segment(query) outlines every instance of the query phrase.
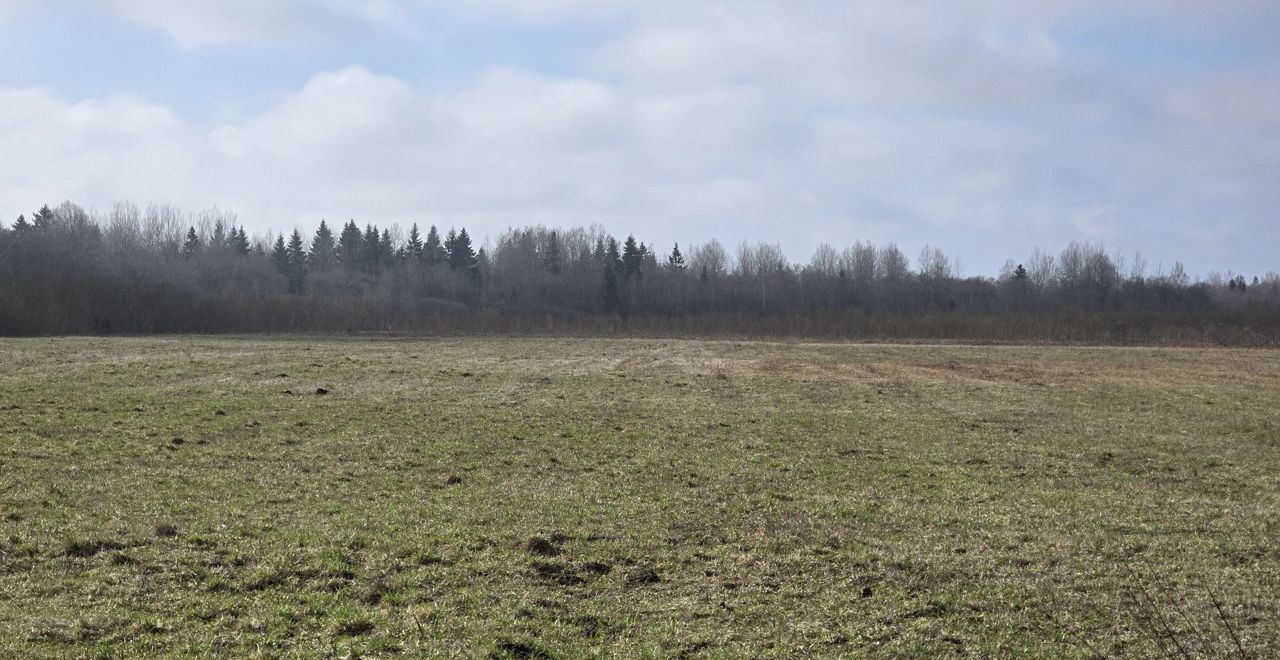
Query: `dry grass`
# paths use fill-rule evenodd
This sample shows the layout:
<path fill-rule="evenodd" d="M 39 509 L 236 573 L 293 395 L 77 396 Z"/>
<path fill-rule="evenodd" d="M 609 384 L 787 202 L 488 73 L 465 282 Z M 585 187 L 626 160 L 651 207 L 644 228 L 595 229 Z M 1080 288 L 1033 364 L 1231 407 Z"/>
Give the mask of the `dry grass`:
<path fill-rule="evenodd" d="M 0 351 L 0 656 L 503 655 L 516 657 L 890 655 L 1075 656 L 1276 655 L 1280 633 L 1280 352 L 1247 350 L 922 346 L 636 340 L 194 339 L 4 340 Z"/>

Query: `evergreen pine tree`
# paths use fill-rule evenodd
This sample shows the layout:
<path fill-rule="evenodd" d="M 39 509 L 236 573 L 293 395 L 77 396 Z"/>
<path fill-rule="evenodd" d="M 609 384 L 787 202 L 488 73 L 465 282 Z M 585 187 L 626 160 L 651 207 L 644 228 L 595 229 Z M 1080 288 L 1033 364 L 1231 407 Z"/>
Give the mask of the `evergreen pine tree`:
<path fill-rule="evenodd" d="M 441 240 L 436 226 L 432 225 L 429 230 L 424 246 L 424 260 L 427 265 L 437 265 L 445 262 L 447 258 L 446 252 Z"/>
<path fill-rule="evenodd" d="M 20 214 L 14 224 L 12 229 L 17 233 L 23 233 L 31 228 L 31 224 L 26 220 L 25 216 Z"/>
<path fill-rule="evenodd" d="M 183 244 L 181 248 L 181 253 L 184 258 L 191 259 L 200 253 L 201 249 L 201 241 L 194 228 L 190 227 L 187 233 Z"/>
<path fill-rule="evenodd" d="M 614 238 L 609 237 L 607 247 L 604 251 L 603 276 L 603 295 L 605 307 L 610 310 L 616 310 L 620 303 L 620 278 L 623 266 L 617 242 Z"/>
<path fill-rule="evenodd" d="M 307 266 L 307 253 L 300 230 L 295 229 L 291 235 L 287 247 L 287 255 L 291 269 L 296 272 L 305 270 Z"/>
<path fill-rule="evenodd" d="M 363 268 L 369 272 L 375 272 L 379 269 L 381 264 L 382 246 L 381 233 L 375 225 L 367 224 L 364 233 L 364 240 L 361 249 L 360 262 Z"/>
<path fill-rule="evenodd" d="M 394 263 L 396 249 L 389 230 L 384 228 L 382 231 L 379 246 L 379 256 L 380 266 L 389 266 Z"/>
<path fill-rule="evenodd" d="M 213 253 L 229 247 L 229 242 L 227 237 L 226 228 L 220 220 L 215 223 L 209 244 L 210 249 Z"/>
<path fill-rule="evenodd" d="M 361 254 L 363 247 L 363 235 L 353 219 L 344 225 L 339 238 L 337 249 L 337 256 L 340 263 L 348 269 L 355 269 L 359 267 L 361 262 Z"/>
<path fill-rule="evenodd" d="M 686 268 L 686 263 L 683 256 L 678 247 L 678 243 L 674 244 L 674 245 L 671 253 L 667 260 L 669 266 L 674 269 L 682 271 Z"/>
<path fill-rule="evenodd" d="M 312 239 L 308 256 L 308 261 L 312 269 L 317 272 L 325 272 L 331 269 L 337 260 L 337 250 L 332 233 L 323 218 Z"/>
<path fill-rule="evenodd" d="M 641 272 L 647 272 L 656 271 L 658 265 L 656 252 L 652 250 L 642 242 L 640 245 L 642 267 Z"/>
<path fill-rule="evenodd" d="M 606 262 L 606 251 L 605 242 L 602 237 L 598 237 L 595 243 L 593 252 L 592 253 L 592 258 L 597 264 L 604 265 Z"/>
<path fill-rule="evenodd" d="M 424 246 L 419 233 L 418 225 L 414 223 L 411 228 L 407 242 L 404 248 L 405 257 L 413 263 L 422 263 L 424 255 Z"/>
<path fill-rule="evenodd" d="M 288 250 L 285 243 L 283 235 L 278 235 L 273 247 L 271 258 L 273 264 L 278 272 L 287 276 L 289 275 L 291 270 Z"/>
<path fill-rule="evenodd" d="M 623 274 L 625 279 L 630 279 L 638 277 L 641 272 L 641 267 L 644 257 L 634 237 L 629 235 L 624 244 L 621 260 L 623 267 Z"/>
<path fill-rule="evenodd" d="M 443 242 L 443 253 L 445 258 L 445 262 L 452 268 L 453 252 L 453 246 L 457 238 L 457 232 L 451 227 Z"/>
<path fill-rule="evenodd" d="M 292 233 L 284 249 L 283 260 L 279 255 L 280 244 L 283 240 L 278 241 L 273 256 L 278 268 L 283 264 L 283 271 L 288 279 L 290 293 L 301 294 L 304 289 L 304 282 L 307 270 L 307 255 L 302 236 L 299 230 L 295 229 Z"/>
<path fill-rule="evenodd" d="M 616 271 L 621 271 L 623 266 L 623 262 L 616 239 L 609 237 L 604 253 L 605 263 L 606 267 Z"/>
<path fill-rule="evenodd" d="M 550 231 L 543 255 L 543 264 L 545 269 L 554 275 L 560 275 L 562 268 L 561 248 L 556 231 Z"/>
<path fill-rule="evenodd" d="M 486 251 L 483 247 L 477 250 L 475 264 L 471 270 L 472 277 L 479 281 L 489 265 L 488 256 Z"/>
<path fill-rule="evenodd" d="M 38 211 L 33 214 L 32 221 L 32 228 L 38 230 L 48 228 L 53 223 L 54 213 L 52 209 L 46 204 L 41 207 Z"/>
<path fill-rule="evenodd" d="M 251 252 L 251 245 L 247 233 L 242 225 L 237 230 L 234 226 L 229 239 L 233 250 L 238 256 L 246 256 Z"/>
<path fill-rule="evenodd" d="M 1014 272 L 1013 276 L 1015 280 L 1020 281 L 1024 281 L 1028 279 L 1028 272 L 1022 264 L 1018 264 Z"/>
<path fill-rule="evenodd" d="M 455 235 L 451 229 L 450 235 L 449 260 L 450 266 L 453 270 L 470 271 L 476 266 L 477 261 L 476 254 L 472 246 L 472 241 L 465 228 Z"/>

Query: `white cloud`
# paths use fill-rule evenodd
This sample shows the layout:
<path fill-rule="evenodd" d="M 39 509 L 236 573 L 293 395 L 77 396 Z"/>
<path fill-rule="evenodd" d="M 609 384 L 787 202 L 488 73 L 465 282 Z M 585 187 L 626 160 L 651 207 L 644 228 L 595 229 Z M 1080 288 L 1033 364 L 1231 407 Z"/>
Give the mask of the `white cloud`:
<path fill-rule="evenodd" d="M 392 26 L 399 15 L 396 5 L 388 0 L 180 0 L 109 0 L 115 11 L 127 19 L 166 31 L 180 47 L 189 49 L 254 42 L 290 40 L 328 36 L 363 29 Z"/>
<path fill-rule="evenodd" d="M 1280 86 L 1273 71 L 1178 71 L 1157 77 L 1132 72 L 1121 62 L 1083 60 L 1060 28 L 1123 16 L 1199 43 L 1269 7 L 1247 0 L 1206 4 L 1142 0 L 1122 6 L 1091 0 L 866 3 L 862 2 L 541 0 L 466 0 L 464 10 L 491 20 L 601 22 L 604 44 L 568 72 L 554 75 L 514 63 L 446 87 L 390 77 L 360 66 L 320 72 L 254 116 L 223 126 L 193 126 L 154 104 L 122 98 L 66 103 L 37 90 L 9 90 L 0 97 L 0 143 L 8 152 L 39 153 L 32 167 L 0 166 L 0 208 L 19 208 L 69 197 L 103 206 L 120 197 L 231 207 L 254 229 L 312 226 L 319 218 L 468 225 L 480 236 L 525 222 L 598 223 L 661 242 L 743 238 L 781 241 L 797 260 L 818 241 L 898 240 L 910 254 L 927 242 L 962 252 L 972 271 L 985 272 L 1039 244 L 1055 246 L 1075 238 L 1102 238 L 1141 248 L 1152 259 L 1223 260 L 1242 253 L 1262 264 L 1263 249 L 1200 231 L 1205 219 L 1237 218 L 1233 236 L 1274 233 L 1273 216 L 1280 203 Z M 347 30 L 380 28 L 406 6 L 351 0 L 253 2 L 117 0 L 124 15 L 168 31 L 187 48 Z"/>
<path fill-rule="evenodd" d="M 224 155 L 294 161 L 310 166 L 309 156 L 320 153 L 349 156 L 402 141 L 405 131 L 422 128 L 404 123 L 406 111 L 414 102 L 414 94 L 406 84 L 392 78 L 376 75 L 361 66 L 318 74 L 312 77 L 301 90 L 246 127 L 226 126 L 213 131 L 210 142 Z"/>
<path fill-rule="evenodd" d="M 5 208 L 21 210 L 45 202 L 55 203 L 67 198 L 100 200 L 126 196 L 147 198 L 179 184 L 171 168 L 181 169 L 196 155 L 189 151 L 187 135 L 180 123 L 168 109 L 143 101 L 122 97 L 66 103 L 39 89 L 0 89 L 0 145 L 12 157 L 0 162 L 0 200 Z"/>

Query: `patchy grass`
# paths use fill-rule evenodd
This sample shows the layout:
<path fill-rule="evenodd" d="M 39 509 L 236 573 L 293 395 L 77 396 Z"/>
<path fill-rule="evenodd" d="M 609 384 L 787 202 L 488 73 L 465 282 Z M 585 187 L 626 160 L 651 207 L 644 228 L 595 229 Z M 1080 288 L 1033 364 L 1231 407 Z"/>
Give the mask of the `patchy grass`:
<path fill-rule="evenodd" d="M 1237 350 L 890 346 L 610 340 L 41 339 L 0 341 L 0 656 L 464 655 L 531 658 L 631 654 L 655 656 L 953 655 L 1066 657 L 1204 655 L 1267 657 L 1280 653 L 1280 352 Z"/>

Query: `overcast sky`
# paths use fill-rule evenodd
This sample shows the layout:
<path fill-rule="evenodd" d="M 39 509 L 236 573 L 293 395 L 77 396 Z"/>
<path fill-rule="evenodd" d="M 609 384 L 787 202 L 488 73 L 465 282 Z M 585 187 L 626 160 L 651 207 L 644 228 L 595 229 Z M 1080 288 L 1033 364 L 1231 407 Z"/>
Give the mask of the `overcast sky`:
<path fill-rule="evenodd" d="M 320 219 L 468 227 L 481 240 L 515 224 L 602 225 L 668 247 L 708 240 L 780 242 L 792 260 L 804 261 L 820 242 L 895 241 L 913 256 L 928 242 L 960 259 L 967 274 L 994 274 L 1007 257 L 1022 261 L 1036 245 L 1057 250 L 1070 240 L 1100 240 L 1112 252 L 1141 252 L 1152 268 L 1182 260 L 1192 274 L 1232 270 L 1252 275 L 1280 269 L 1280 7 L 1276 0 L 884 0 L 59 0 L 0 0 L 0 222 L 67 199 L 104 210 L 120 199 L 232 209 L 253 232 L 313 228 Z"/>

